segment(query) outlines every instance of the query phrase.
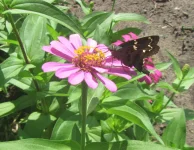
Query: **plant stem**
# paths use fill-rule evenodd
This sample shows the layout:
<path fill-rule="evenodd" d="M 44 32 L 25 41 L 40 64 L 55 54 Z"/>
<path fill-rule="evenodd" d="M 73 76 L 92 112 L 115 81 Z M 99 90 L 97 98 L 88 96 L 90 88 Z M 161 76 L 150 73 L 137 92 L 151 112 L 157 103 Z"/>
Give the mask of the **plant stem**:
<path fill-rule="evenodd" d="M 82 96 L 80 100 L 81 100 L 81 122 L 82 126 L 81 131 L 81 150 L 85 150 L 85 145 L 86 129 L 86 122 L 87 114 L 86 116 L 87 106 L 87 94 L 88 88 L 85 82 L 82 82 Z"/>
<path fill-rule="evenodd" d="M 113 12 L 114 10 L 114 8 L 116 0 L 113 0 L 112 9 Z"/>
<path fill-rule="evenodd" d="M 19 35 L 19 33 L 14 23 L 13 17 L 9 14 L 8 13 L 8 17 L 11 24 L 16 37 L 19 43 L 23 56 L 26 64 L 30 64 L 29 60 L 28 60 L 26 52 L 23 44 L 21 39 Z M 34 84 L 37 90 L 38 91 L 39 91 L 39 87 L 37 82 L 35 82 L 37 81 L 33 79 Z M 30 71 L 32 75 L 33 73 L 33 72 L 30 68 L 29 72 Z"/>
<path fill-rule="evenodd" d="M 176 93 L 174 92 L 173 92 L 170 97 L 166 103 L 159 112 L 158 114 L 164 109 L 165 109 L 170 102 L 170 100 L 171 102 Z M 183 76 L 183 79 L 181 79 L 176 89 L 177 91 L 179 89 L 182 82 L 184 78 Z"/>
<path fill-rule="evenodd" d="M 21 49 L 23 57 L 24 57 L 24 60 L 26 64 L 30 64 L 30 63 L 27 56 L 23 43 L 21 39 L 18 31 L 15 25 L 14 20 L 11 14 L 7 14 L 9 20 L 13 29 L 13 31 L 15 35 Z M 48 109 L 47 104 L 45 100 L 46 99 L 42 99 L 42 108 L 43 112 L 48 113 Z M 32 79 L 33 82 L 37 91 L 40 91 L 40 89 L 38 85 L 38 82 L 34 79 Z M 4 1 L 4 0 L 3 1 L 3 3 L 6 10 L 10 10 L 9 9 Z M 33 76 L 33 70 L 31 69 L 29 69 L 30 72 Z"/>

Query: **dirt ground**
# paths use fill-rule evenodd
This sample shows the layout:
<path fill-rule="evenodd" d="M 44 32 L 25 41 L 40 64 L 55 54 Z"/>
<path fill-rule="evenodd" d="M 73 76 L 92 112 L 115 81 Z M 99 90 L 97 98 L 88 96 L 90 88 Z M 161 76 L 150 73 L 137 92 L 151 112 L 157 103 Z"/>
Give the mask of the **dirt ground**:
<path fill-rule="evenodd" d="M 194 0 L 116 0 L 115 8 L 115 12 L 118 13 L 124 12 L 127 13 L 137 13 L 142 15 L 146 17 L 152 24 L 135 23 L 123 22 L 117 26 L 117 29 L 121 29 L 125 27 L 138 27 L 143 30 L 140 37 L 151 35 L 160 35 L 160 41 L 159 45 L 161 49 L 159 53 L 156 56 L 156 61 L 161 62 L 165 62 L 169 61 L 165 51 L 166 50 L 170 51 L 179 61 L 181 65 L 188 64 L 194 68 L 194 30 L 188 30 L 182 31 L 181 28 L 184 27 L 194 28 Z M 190 89 L 190 90 L 175 97 L 174 101 L 179 107 L 183 108 L 194 109 L 194 85 Z M 94 9 L 97 11 L 101 10 L 102 11 L 111 11 L 112 0 L 92 0 L 95 2 Z M 187 144 L 194 146 L 194 121 L 187 121 Z M 170 71 L 164 73 L 165 80 L 169 81 L 173 81 L 175 75 Z"/>

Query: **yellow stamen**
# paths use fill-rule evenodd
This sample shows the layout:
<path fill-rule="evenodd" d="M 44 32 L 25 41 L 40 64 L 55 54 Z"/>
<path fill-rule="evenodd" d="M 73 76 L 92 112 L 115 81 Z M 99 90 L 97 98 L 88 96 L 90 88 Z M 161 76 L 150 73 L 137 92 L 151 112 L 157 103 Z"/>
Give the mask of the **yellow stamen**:
<path fill-rule="evenodd" d="M 79 67 L 84 71 L 92 72 L 91 71 L 93 70 L 92 67 L 99 67 L 103 66 L 104 63 L 105 55 L 100 49 L 95 48 L 93 51 L 94 52 L 90 52 L 91 47 L 87 46 L 83 46 L 79 47 L 76 51 L 75 49 L 75 54 L 76 52 L 77 56 L 73 58 L 73 62 L 75 65 L 75 66 Z"/>

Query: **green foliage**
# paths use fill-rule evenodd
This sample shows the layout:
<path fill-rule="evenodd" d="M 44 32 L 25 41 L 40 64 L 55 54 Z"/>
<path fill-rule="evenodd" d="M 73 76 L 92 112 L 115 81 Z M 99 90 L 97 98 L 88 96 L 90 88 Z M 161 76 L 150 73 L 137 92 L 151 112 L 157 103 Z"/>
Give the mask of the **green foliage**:
<path fill-rule="evenodd" d="M 119 105 L 117 102 L 117 107 L 116 105 L 115 107 L 114 101 L 109 101 L 108 103 L 107 101 L 105 108 L 106 108 L 108 113 L 114 114 L 124 118 L 129 121 L 133 123 L 138 125 L 148 131 L 153 135 L 162 143 L 163 143 L 159 136 L 156 133 L 149 119 L 149 118 L 144 110 L 140 107 L 134 103 L 130 101 L 129 101 L 124 105 L 118 106 Z"/>
<path fill-rule="evenodd" d="M 65 14 L 57 8 L 54 6 L 48 3 L 41 0 L 14 0 L 10 5 L 10 9 L 4 12 L 4 13 L 21 14 L 36 14 L 45 17 L 54 21 L 62 25 L 63 25 L 73 31 L 82 35 L 82 33 L 78 24 L 75 23 L 72 19 L 72 18 Z"/>
<path fill-rule="evenodd" d="M 33 105 L 35 104 L 35 98 L 31 95 L 27 96 L 22 96 L 19 98 L 13 101 L 8 102 L 0 103 L 0 117 L 2 117 L 6 116 L 10 114 L 18 111 Z"/>
<path fill-rule="evenodd" d="M 37 64 L 35 65 L 42 63 L 44 58 L 45 52 L 41 50 L 42 46 L 47 45 L 48 43 L 48 38 L 46 35 L 47 30 L 46 29 L 46 25 L 47 21 L 45 18 L 35 15 L 28 15 L 24 21 L 20 30 L 20 35 L 22 40 L 25 47 L 26 52 L 29 60 L 31 64 Z"/>
<path fill-rule="evenodd" d="M 180 113 L 175 116 L 170 122 L 164 132 L 162 137 L 164 142 L 167 146 L 183 149 L 185 143 L 186 137 L 186 124 L 184 111 L 182 111 L 184 110 L 180 111 Z"/>
<path fill-rule="evenodd" d="M 179 149 L 174 149 L 166 147 L 156 144 L 148 142 L 135 141 L 131 140 L 132 141 L 125 141 L 109 143 L 108 142 L 104 143 L 93 143 L 86 146 L 86 150 L 96 150 L 100 149 L 107 150 L 132 150 L 130 149 L 137 150 L 143 150 L 147 149 L 152 150 L 177 150 Z"/>
<path fill-rule="evenodd" d="M 43 139 L 26 139 L 24 140 L 16 141 L 0 143 L 0 148 L 4 150 L 8 150 L 12 149 L 19 150 L 35 150 L 33 149 L 40 150 L 65 150 L 79 150 L 79 145 L 77 143 L 70 141 L 54 141 Z"/>

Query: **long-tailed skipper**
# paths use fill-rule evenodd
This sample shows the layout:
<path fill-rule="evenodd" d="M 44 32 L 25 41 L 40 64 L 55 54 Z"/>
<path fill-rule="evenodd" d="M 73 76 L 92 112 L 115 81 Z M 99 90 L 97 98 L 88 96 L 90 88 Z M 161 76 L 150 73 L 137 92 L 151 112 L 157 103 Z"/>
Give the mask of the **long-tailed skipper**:
<path fill-rule="evenodd" d="M 112 56 L 117 59 L 121 61 L 124 65 L 131 67 L 134 66 L 137 70 L 146 74 L 149 74 L 149 72 L 144 66 L 144 58 L 150 57 L 151 56 L 159 52 L 160 47 L 157 45 L 159 40 L 159 36 L 151 36 L 147 37 L 139 38 L 139 39 L 126 42 L 123 43 L 117 47 L 116 48 L 115 50 L 111 50 Z"/>

